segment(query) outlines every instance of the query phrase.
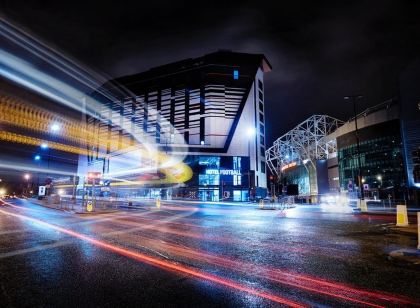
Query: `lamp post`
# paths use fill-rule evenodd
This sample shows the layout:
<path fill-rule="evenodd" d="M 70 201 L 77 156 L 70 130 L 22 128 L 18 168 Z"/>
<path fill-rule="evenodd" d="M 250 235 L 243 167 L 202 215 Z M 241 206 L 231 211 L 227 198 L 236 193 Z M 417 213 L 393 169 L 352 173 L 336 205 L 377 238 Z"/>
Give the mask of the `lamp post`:
<path fill-rule="evenodd" d="M 344 99 L 347 100 L 351 100 L 353 104 L 353 108 L 355 125 L 355 129 L 357 148 L 358 168 L 358 185 L 360 188 L 360 200 L 364 200 L 364 191 L 362 181 L 361 161 L 360 156 L 360 144 L 358 127 L 357 122 L 357 113 L 356 104 L 357 100 L 362 98 L 364 96 L 358 95 L 354 95 L 350 96 L 345 96 Z"/>
<path fill-rule="evenodd" d="M 251 173 L 250 175 L 251 169 L 251 141 L 252 139 L 255 135 L 255 129 L 254 127 L 250 127 L 247 131 L 248 143 L 248 153 L 249 161 L 248 180 L 248 198 L 250 201 L 251 187 Z"/>
<path fill-rule="evenodd" d="M 25 194 L 28 195 L 29 188 L 29 184 L 30 174 L 26 173 L 24 176 L 25 181 L 26 179 L 27 185 L 26 189 Z"/>
<path fill-rule="evenodd" d="M 382 176 L 380 175 L 378 175 L 377 178 L 378 181 L 380 181 L 380 188 L 382 188 Z"/>
<path fill-rule="evenodd" d="M 41 149 L 46 150 L 48 150 L 47 161 L 47 179 L 49 176 L 49 171 L 51 152 L 51 147 L 47 144 L 49 143 L 42 143 L 41 145 Z M 55 136 L 61 129 L 61 127 L 59 123 L 55 122 L 49 126 L 49 129 L 52 134 L 52 138 L 53 140 Z M 50 189 L 49 192 L 50 193 L 51 193 Z"/>
<path fill-rule="evenodd" d="M 37 178 L 37 184 L 39 188 L 40 182 L 40 177 L 39 173 L 40 175 L 40 170 L 39 170 L 40 168 L 41 156 L 37 154 L 37 155 L 34 156 L 34 160 L 36 161 L 38 165 Z"/>

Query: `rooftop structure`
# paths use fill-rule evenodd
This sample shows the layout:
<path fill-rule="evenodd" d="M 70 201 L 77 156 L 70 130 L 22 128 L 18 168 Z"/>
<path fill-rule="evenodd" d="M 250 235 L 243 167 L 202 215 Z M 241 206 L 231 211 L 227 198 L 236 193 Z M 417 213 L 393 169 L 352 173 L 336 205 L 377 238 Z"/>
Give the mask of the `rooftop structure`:
<path fill-rule="evenodd" d="M 325 137 L 333 132 L 345 122 L 326 115 L 313 115 L 285 134 L 277 139 L 272 146 L 266 152 L 266 158 L 267 164 L 271 171 L 279 176 L 282 171 L 286 170 L 288 166 L 299 164 L 307 164 L 309 161 L 314 166 L 314 161 L 322 159 L 326 159 L 336 154 L 336 144 L 335 140 L 327 140 Z"/>

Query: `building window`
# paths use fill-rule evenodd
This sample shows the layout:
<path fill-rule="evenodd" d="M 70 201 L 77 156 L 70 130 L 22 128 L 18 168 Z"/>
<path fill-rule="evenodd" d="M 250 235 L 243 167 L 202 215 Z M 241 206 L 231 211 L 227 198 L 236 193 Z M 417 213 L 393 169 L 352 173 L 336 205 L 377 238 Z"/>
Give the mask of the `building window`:
<path fill-rule="evenodd" d="M 200 174 L 199 177 L 199 185 L 204 185 L 202 186 L 211 185 L 219 185 L 220 181 L 220 176 L 215 174 Z"/>
<path fill-rule="evenodd" d="M 259 100 L 262 101 L 263 101 L 263 92 L 261 91 L 259 91 Z"/>
<path fill-rule="evenodd" d="M 262 124 L 260 124 L 260 132 L 263 136 L 264 134 L 264 125 Z"/>
<path fill-rule="evenodd" d="M 263 91 L 263 82 L 260 80 L 258 80 L 258 84 L 260 92 L 261 91 Z"/>
<path fill-rule="evenodd" d="M 206 166 L 210 168 L 217 169 L 220 167 L 220 157 L 216 156 L 200 156 L 199 161 L 199 165 L 201 165 Z"/>
<path fill-rule="evenodd" d="M 261 173 L 265 173 L 265 162 L 261 161 Z"/>
<path fill-rule="evenodd" d="M 259 116 L 260 122 L 264 123 L 264 115 L 261 113 L 259 113 Z"/>
<path fill-rule="evenodd" d="M 263 157 L 265 157 L 265 148 L 264 147 L 260 147 L 260 155 Z"/>
<path fill-rule="evenodd" d="M 234 175 L 233 178 L 233 185 L 236 186 L 241 185 L 241 175 Z"/>
<path fill-rule="evenodd" d="M 233 73 L 233 79 L 238 80 L 239 78 L 239 71 L 238 70 L 234 70 Z"/>
<path fill-rule="evenodd" d="M 263 147 L 265 144 L 264 136 L 261 136 L 260 134 L 260 143 Z"/>
<path fill-rule="evenodd" d="M 264 110 L 264 106 L 262 102 L 259 102 L 259 109 L 263 114 Z"/>

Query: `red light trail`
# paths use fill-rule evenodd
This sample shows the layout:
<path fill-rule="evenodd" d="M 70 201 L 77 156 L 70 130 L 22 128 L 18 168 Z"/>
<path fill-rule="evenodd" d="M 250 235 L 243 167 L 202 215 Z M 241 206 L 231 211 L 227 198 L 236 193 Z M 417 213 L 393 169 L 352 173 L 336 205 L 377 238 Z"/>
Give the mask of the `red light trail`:
<path fill-rule="evenodd" d="M 196 270 L 186 266 L 176 264 L 153 257 L 137 252 L 133 251 L 104 242 L 74 231 L 63 228 L 38 219 L 19 214 L 10 213 L 6 211 L 0 210 L 0 212 L 6 215 L 13 216 L 24 220 L 36 223 L 40 225 L 88 242 L 96 246 L 147 264 L 155 266 L 163 269 L 181 273 L 209 281 L 234 289 L 248 293 L 277 303 L 286 305 L 290 307 L 305 307 L 307 306 L 267 292 L 253 289 L 234 281 Z"/>
<path fill-rule="evenodd" d="M 311 276 L 256 264 L 223 256 L 215 255 L 193 248 L 179 245 L 141 235 L 124 234 L 124 229 L 121 233 L 133 239 L 134 244 L 140 241 L 145 249 L 152 248 L 163 253 L 173 253 L 177 258 L 181 257 L 205 264 L 218 266 L 250 276 L 266 279 L 284 285 L 295 287 L 309 292 L 327 296 L 338 299 L 372 307 L 386 307 L 390 305 L 415 305 L 415 301 L 411 299 L 386 293 L 358 289 L 348 285 Z M 41 220 L 23 215 L 0 211 L 5 214 L 10 215 L 34 222 L 91 243 L 99 247 L 142 262 L 168 270 L 179 272 L 210 281 L 271 300 L 280 303 L 287 304 L 288 299 L 262 291 L 255 290 L 231 280 L 205 273 L 187 266 L 175 264 L 141 253 L 116 246 L 71 230 L 47 223 Z M 155 230 L 157 224 L 166 224 L 175 225 L 175 223 L 150 219 L 152 225 L 140 225 L 133 221 L 124 220 L 117 216 L 112 222 L 118 224 L 135 226 L 141 229 L 149 229 L 150 231 L 167 232 L 168 226 L 160 226 Z M 173 230 L 172 234 L 186 236 L 200 239 L 207 238 L 200 234 L 193 234 L 185 230 Z M 99 228 L 106 228 L 100 233 L 107 237 L 106 229 L 111 226 L 103 226 Z M 141 218 L 143 222 L 148 221 L 149 219 Z M 177 222 L 176 225 L 183 226 L 184 224 Z M 189 224 L 185 226 L 190 226 L 201 227 Z M 291 250 L 286 247 L 286 251 Z M 301 305 L 296 303 L 292 304 Z"/>

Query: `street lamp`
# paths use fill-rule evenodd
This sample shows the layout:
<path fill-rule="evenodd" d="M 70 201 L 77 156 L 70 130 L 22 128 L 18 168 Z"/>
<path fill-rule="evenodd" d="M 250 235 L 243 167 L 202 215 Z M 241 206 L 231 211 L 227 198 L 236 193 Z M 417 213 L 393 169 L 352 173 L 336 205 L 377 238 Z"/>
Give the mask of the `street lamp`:
<path fill-rule="evenodd" d="M 51 131 L 54 132 L 54 133 L 59 131 L 60 129 L 60 125 L 57 123 L 53 123 L 50 128 Z"/>
<path fill-rule="evenodd" d="M 37 179 L 38 177 L 37 182 L 38 187 L 40 183 L 40 168 L 41 156 L 38 154 L 34 156 L 34 159 L 38 164 Z M 42 148 L 42 145 L 41 146 Z"/>
<path fill-rule="evenodd" d="M 252 139 L 255 135 L 256 132 L 254 127 L 250 127 L 247 129 L 248 143 L 248 153 L 249 161 L 248 180 L 248 198 L 250 201 L 251 187 L 251 177 L 250 173 L 251 169 L 251 149 L 250 151 L 251 146 L 250 144 Z"/>
<path fill-rule="evenodd" d="M 382 188 L 382 177 L 383 176 L 379 175 L 376 177 L 379 182 L 380 180 L 380 188 Z"/>
<path fill-rule="evenodd" d="M 355 130 L 357 146 L 358 169 L 358 185 L 360 188 L 360 200 L 364 200 L 364 191 L 362 181 L 361 161 L 360 156 L 360 144 L 358 127 L 357 122 L 357 115 L 356 104 L 357 100 L 361 99 L 364 96 L 358 95 L 354 95 L 350 96 L 345 96 L 344 99 L 347 100 L 351 100 L 353 104 L 354 117 L 355 125 Z"/>
<path fill-rule="evenodd" d="M 26 173 L 24 176 L 24 180 L 25 179 L 27 183 L 26 194 L 27 195 L 29 191 L 29 184 L 30 174 Z"/>

